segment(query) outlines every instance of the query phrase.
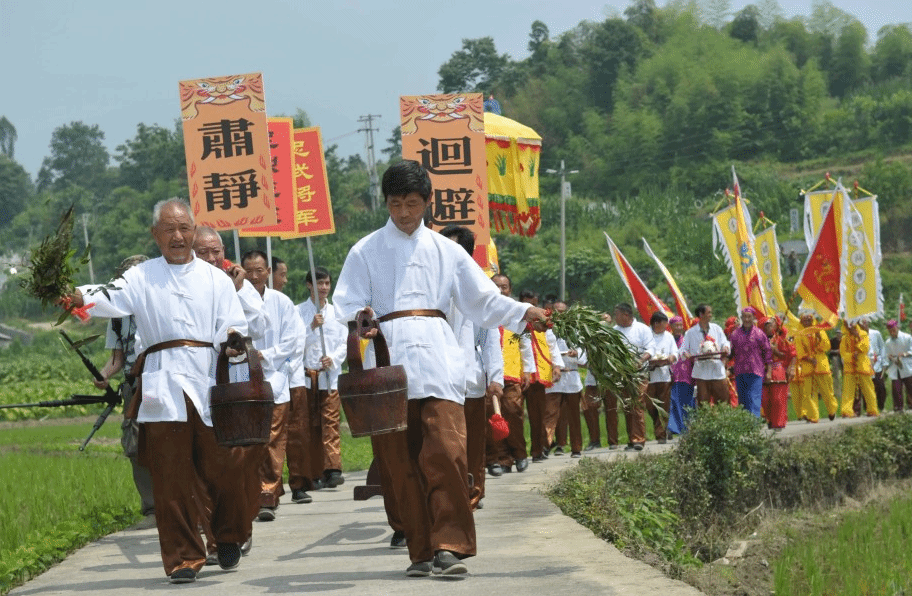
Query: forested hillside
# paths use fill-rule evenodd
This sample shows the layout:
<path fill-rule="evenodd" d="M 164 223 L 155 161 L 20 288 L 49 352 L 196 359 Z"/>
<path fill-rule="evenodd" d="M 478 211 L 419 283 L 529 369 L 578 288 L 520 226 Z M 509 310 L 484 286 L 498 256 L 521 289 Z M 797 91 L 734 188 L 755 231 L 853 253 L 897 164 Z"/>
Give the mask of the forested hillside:
<path fill-rule="evenodd" d="M 811 15 L 786 21 L 774 0 L 763 0 L 731 16 L 724 2 L 672 3 L 658 8 L 652 0 L 636 0 L 623 13 L 600 22 L 589 21 L 553 38 L 544 23 L 533 22 L 528 43 L 529 55 L 521 60 L 499 53 L 492 38 L 466 39 L 439 70 L 439 91 L 480 91 L 501 101 L 504 115 L 532 127 L 543 137 L 542 169 L 558 167 L 561 160 L 579 173 L 570 176 L 574 195 L 568 204 L 568 293 L 603 308 L 626 296 L 606 250 L 602 231 L 608 231 L 653 288 L 665 295 L 658 272 L 641 251 L 643 235 L 677 277 L 692 303 L 709 299 L 721 314 L 734 308 L 726 267 L 712 254 L 709 216 L 731 184 L 730 167 L 734 163 L 755 219 L 760 212 L 779 223 L 780 239 L 788 232 L 789 209 L 801 207 L 799 192 L 819 182 L 827 172 L 880 195 L 886 307 L 894 309 L 900 291 L 912 292 L 912 267 L 904 255 L 912 228 L 912 28 L 898 23 L 870 33 L 854 18 L 827 2 L 816 2 Z M 104 146 L 104 132 L 91 123 L 73 122 L 55 130 L 41 171 L 34 181 L 15 160 L 16 125 L 0 115 L 0 238 L 6 251 L 3 270 L 53 229 L 59 216 L 71 203 L 85 220 L 97 279 L 107 278 L 124 257 L 137 253 L 156 254 L 149 232 L 151 207 L 158 199 L 187 195 L 181 129 L 138 124 L 135 135 L 110 155 Z M 361 236 L 383 223 L 384 213 L 370 213 L 367 175 L 361 156 L 339 156 L 334 146 L 325 151 L 338 233 L 314 241 L 318 262 L 338 273 L 347 250 Z M 502 265 L 514 278 L 514 286 L 556 293 L 558 287 L 558 177 L 542 176 L 543 226 L 536 239 L 498 236 Z M 272 250 L 290 263 L 290 295 L 303 298 L 303 272 L 307 268 L 303 241 L 274 241 Z M 39 308 L 8 282 L 0 298 L 0 316 L 37 315 Z M 388 160 L 399 159 L 398 131 L 393 131 L 383 152 Z M 264 244 L 263 238 L 241 241 L 244 249 Z M 308 123 L 303 109 L 296 115 L 299 125 Z M 83 219 L 75 236 L 82 246 Z M 795 278 L 786 279 L 786 297 Z"/>

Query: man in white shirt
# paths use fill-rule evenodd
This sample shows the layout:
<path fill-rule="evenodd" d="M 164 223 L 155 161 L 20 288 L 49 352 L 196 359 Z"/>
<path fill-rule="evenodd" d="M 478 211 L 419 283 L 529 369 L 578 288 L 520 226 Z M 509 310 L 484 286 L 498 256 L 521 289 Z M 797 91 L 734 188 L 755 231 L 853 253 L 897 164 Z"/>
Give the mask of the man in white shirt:
<path fill-rule="evenodd" d="M 582 444 L 582 438 L 580 412 L 580 400 L 583 388 L 583 383 L 578 367 L 586 364 L 585 356 L 580 349 L 569 346 L 563 338 L 556 337 L 556 347 L 563 362 L 560 372 L 560 378 L 554 382 L 552 386 L 545 389 L 546 395 L 556 397 L 559 410 L 559 416 L 555 433 L 555 440 L 557 444 L 554 449 L 554 455 L 562 455 L 567 436 L 567 427 L 569 427 L 569 439 L 572 458 L 581 458 Z M 553 303 L 552 307 L 555 312 L 565 312 L 568 308 L 565 302 L 558 300 Z"/>
<path fill-rule="evenodd" d="M 469 502 L 463 405 L 465 393 L 465 367 L 462 352 L 444 314 L 452 304 L 480 328 L 492 328 L 504 323 L 520 333 L 528 321 L 542 322 L 546 312 L 504 297 L 476 263 L 456 244 L 423 226 L 423 217 L 433 193 L 429 176 L 417 161 L 403 160 L 385 171 L 381 187 L 391 216 L 386 225 L 359 241 L 350 251 L 338 279 L 333 301 L 339 322 L 352 321 L 361 310 L 377 317 L 388 344 L 392 363 L 404 365 L 408 380 L 408 431 L 375 436 L 375 445 L 383 445 L 375 457 L 382 460 L 388 476 L 381 484 L 395 494 L 393 502 L 401 509 L 411 563 L 406 572 L 409 576 L 428 576 L 431 572 L 447 575 L 467 572 L 463 559 L 476 554 L 475 526 Z M 376 336 L 375 329 L 366 336 Z"/>
<path fill-rule="evenodd" d="M 904 386 L 906 395 L 905 404 L 912 409 L 912 336 L 907 333 L 900 331 L 897 321 L 892 319 L 886 323 L 889 337 L 885 342 L 885 348 L 888 364 L 886 371 L 887 376 L 891 379 L 894 411 L 903 411 L 904 406 L 903 393 Z"/>
<path fill-rule="evenodd" d="M 619 303 L 614 310 L 615 329 L 623 334 L 627 342 L 640 359 L 641 364 L 645 365 L 655 352 L 652 330 L 645 324 L 636 320 L 633 315 L 633 307 L 628 303 Z M 646 383 L 643 384 L 639 397 L 631 402 L 625 410 L 625 415 L 628 437 L 628 444 L 625 451 L 641 451 L 645 445 L 645 423 L 643 405 L 645 399 Z M 609 391 L 606 400 L 606 419 L 609 444 L 617 444 L 618 439 L 617 422 L 617 397 Z"/>
<path fill-rule="evenodd" d="M 259 467 L 260 493 L 258 517 L 260 521 L 274 521 L 280 498 L 284 491 L 282 479 L 288 433 L 288 422 L 290 407 L 290 396 L 288 384 L 288 374 L 292 360 L 296 360 L 302 356 L 299 350 L 299 338 L 306 336 L 306 330 L 291 300 L 283 294 L 266 286 L 271 273 L 266 254 L 258 250 L 252 250 L 243 255 L 241 262 L 248 278 L 262 299 L 268 322 L 264 338 L 252 342 L 259 352 L 264 375 L 272 388 L 274 403 L 269 439 Z"/>
<path fill-rule="evenodd" d="M 667 331 L 668 323 L 668 317 L 664 312 L 656 311 L 651 315 L 650 324 L 653 333 L 654 359 L 660 359 L 650 362 L 649 382 L 646 392 L 646 408 L 653 421 L 654 433 L 658 443 L 663 444 L 667 443 L 667 427 L 671 405 L 671 366 L 677 359 L 678 351 L 677 344 L 671 333 Z"/>
<path fill-rule="evenodd" d="M 173 583 L 193 582 L 206 560 L 206 549 L 196 526 L 200 513 L 198 487 L 205 486 L 213 507 L 212 528 L 217 544 L 219 565 L 226 570 L 236 567 L 241 559 L 240 546 L 250 534 L 252 522 L 244 490 L 238 490 L 237 479 L 244 476 L 243 461 L 227 456 L 227 449 L 216 443 L 209 406 L 210 370 L 217 353 L 213 348 L 226 341 L 231 334 L 247 334 L 248 327 L 234 285 L 224 273 L 195 258 L 192 249 L 195 226 L 190 207 L 183 201 L 172 199 L 155 205 L 151 232 L 163 256 L 130 268 L 123 277 L 103 287 L 86 285 L 78 289 L 73 302 L 77 306 L 91 304 L 90 315 L 113 318 L 135 315 L 137 333 L 146 346 L 139 392 L 141 399 L 136 416 L 141 425 L 140 459 L 151 471 L 159 539 L 164 570 Z"/>
<path fill-rule="evenodd" d="M 316 285 L 309 271 L 304 278 L 311 298 L 296 307 L 308 331 L 304 355 L 305 385 L 308 389 L 308 403 L 313 402 L 309 413 L 313 416 L 308 430 L 310 463 L 309 467 L 314 483 L 330 488 L 334 488 L 344 483 L 341 460 L 340 417 L 341 403 L 337 388 L 338 377 L 347 354 L 347 328 L 337 321 L 333 305 L 328 300 L 333 279 L 324 267 L 316 267 Z M 320 303 L 319 311 L 315 305 L 313 299 L 315 294 Z"/>
<path fill-rule="evenodd" d="M 703 303 L 696 306 L 695 313 L 699 322 L 686 331 L 680 352 L 680 357 L 685 358 L 691 357 L 695 358 L 692 376 L 697 388 L 697 404 L 709 403 L 711 399 L 718 404 L 729 402 L 728 382 L 723 357 L 729 353 L 730 347 L 729 341 L 721 327 L 711 321 L 713 315 L 712 306 Z M 708 354 L 708 357 L 701 357 L 701 354 Z"/>

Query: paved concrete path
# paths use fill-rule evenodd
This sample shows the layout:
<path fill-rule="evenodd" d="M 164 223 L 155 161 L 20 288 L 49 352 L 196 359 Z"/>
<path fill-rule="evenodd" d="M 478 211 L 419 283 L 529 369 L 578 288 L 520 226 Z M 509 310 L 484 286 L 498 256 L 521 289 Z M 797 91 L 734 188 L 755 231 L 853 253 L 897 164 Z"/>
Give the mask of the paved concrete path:
<path fill-rule="evenodd" d="M 568 454 L 531 465 L 526 472 L 487 478 L 485 505 L 476 515 L 479 555 L 466 561 L 470 574 L 454 578 L 409 578 L 403 574 L 409 562 L 405 549 L 389 549 L 391 530 L 387 527 L 381 497 L 354 502 L 351 488 L 365 483 L 366 472 L 349 473 L 341 487 L 313 492 L 313 504 L 292 504 L 286 494 L 274 522 L 254 522 L 254 548 L 237 569 L 226 573 L 215 566 L 205 567 L 194 584 L 170 585 L 162 568 L 156 529 L 129 529 L 106 537 L 83 548 L 49 571 L 12 591 L 11 595 L 100 595 L 121 596 L 163 590 L 186 590 L 198 595 L 306 594 L 355 595 L 394 594 L 404 596 L 435 594 L 485 596 L 544 595 L 638 595 L 689 596 L 701 593 L 641 562 L 623 556 L 614 546 L 595 537 L 589 530 L 566 517 L 541 492 L 557 481 L 560 473 L 579 462 Z M 792 421 L 779 437 L 795 436 L 871 420 L 862 418 L 815 424 Z M 601 449 L 585 452 L 585 457 L 625 457 L 624 452 Z M 673 448 L 650 441 L 644 453 L 653 453 Z"/>

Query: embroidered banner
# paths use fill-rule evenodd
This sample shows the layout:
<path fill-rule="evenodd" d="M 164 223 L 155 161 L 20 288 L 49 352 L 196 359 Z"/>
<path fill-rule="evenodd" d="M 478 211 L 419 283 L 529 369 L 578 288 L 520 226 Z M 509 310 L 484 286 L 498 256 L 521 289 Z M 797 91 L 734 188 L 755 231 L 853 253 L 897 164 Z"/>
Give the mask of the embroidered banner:
<path fill-rule="evenodd" d="M 295 203 L 295 182 L 293 174 L 294 167 L 292 152 L 292 144 L 293 118 L 269 118 L 268 123 L 271 166 L 277 221 L 275 225 L 244 229 L 239 232 L 239 236 L 248 237 L 278 236 L 294 231 Z"/>
<path fill-rule="evenodd" d="M 786 311 L 788 304 L 785 299 L 782 286 L 781 259 L 775 223 L 754 236 L 754 243 L 756 250 L 757 263 L 766 302 L 768 314 L 783 316 Z"/>
<path fill-rule="evenodd" d="M 293 173 L 295 181 L 295 199 L 294 232 L 280 235 L 284 239 L 297 238 L 335 233 L 335 228 L 321 135 L 319 127 L 293 130 Z"/>

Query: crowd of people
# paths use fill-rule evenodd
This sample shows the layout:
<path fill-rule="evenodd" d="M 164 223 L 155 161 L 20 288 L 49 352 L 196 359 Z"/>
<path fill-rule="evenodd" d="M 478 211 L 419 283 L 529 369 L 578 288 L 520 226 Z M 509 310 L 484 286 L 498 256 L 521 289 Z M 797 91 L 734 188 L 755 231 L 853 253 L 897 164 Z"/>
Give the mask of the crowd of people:
<path fill-rule="evenodd" d="M 625 416 L 628 451 L 642 451 L 647 441 L 645 414 L 651 416 L 653 437 L 661 444 L 686 431 L 688 412 L 706 402 L 739 404 L 777 428 L 785 426 L 789 392 L 800 417 L 818 422 L 818 397 L 823 399 L 831 420 L 837 412 L 830 356 L 834 345 L 808 312 L 801 316 L 802 330 L 788 336 L 777 318 L 760 319 L 748 308 L 723 328 L 712 322 L 712 306 L 699 304 L 693 326 L 657 311 L 647 324 L 636 320 L 632 306 L 622 302 L 602 318 L 623 336 L 647 373 L 639 399 L 626 404 L 581 371 L 587 366 L 586 350 L 554 335 L 546 323 L 548 309 L 563 311 L 569 306 L 555 297 L 542 301 L 534 291 L 522 291 L 514 300 L 511 279 L 502 272 L 489 277 L 471 258 L 476 243 L 471 230 L 457 226 L 431 232 L 422 219 L 432 195 L 430 177 L 418 162 L 406 160 L 387 169 L 381 185 L 391 219 L 351 248 L 336 283 L 322 267 L 306 273 L 309 298 L 296 305 L 283 293 L 289 265 L 258 250 L 248 251 L 237 264 L 225 260 L 223 243 L 216 230 L 195 225 L 190 206 L 175 198 L 155 205 L 151 230 L 162 257 L 130 257 L 109 285 L 80 287 L 70 301 L 110 320 L 106 345 L 112 352 L 99 385 L 125 371 L 124 446 L 131 460 L 144 514 L 154 515 L 165 573 L 173 583 L 193 582 L 205 564 L 233 570 L 252 547 L 253 522 L 275 521 L 284 490 L 283 469 L 286 463 L 292 504 L 312 503 L 311 491 L 342 485 L 338 380 L 346 358 L 348 323 L 363 313 L 378 322 L 363 338 L 371 341 L 381 330 L 389 348 L 391 363 L 404 366 L 407 378 L 407 430 L 370 437 L 394 546 L 409 550 L 408 577 L 466 574 L 466 559 L 476 554 L 474 511 L 484 506 L 485 478 L 525 472 L 531 464 L 569 452 L 572 459 L 601 446 L 600 409 L 604 414 L 608 448 L 619 448 L 619 415 Z M 842 416 L 857 415 L 856 391 L 870 416 L 884 408 L 884 374 L 893 379 L 894 407 L 912 406 L 912 338 L 891 321 L 887 341 L 864 322 L 844 327 L 841 338 Z M 208 389 L 215 384 L 217 354 L 224 343 L 231 381 L 245 381 L 251 373 L 250 358 L 259 362 L 274 400 L 268 442 L 263 446 L 227 447 L 215 441 Z M 510 433 L 495 441 L 488 419 L 500 413 Z M 230 339 L 250 336 L 255 351 L 245 356 Z M 583 445 L 583 419 L 588 429 L 589 443 Z M 524 432 L 526 415 L 531 429 L 528 444 Z"/>

